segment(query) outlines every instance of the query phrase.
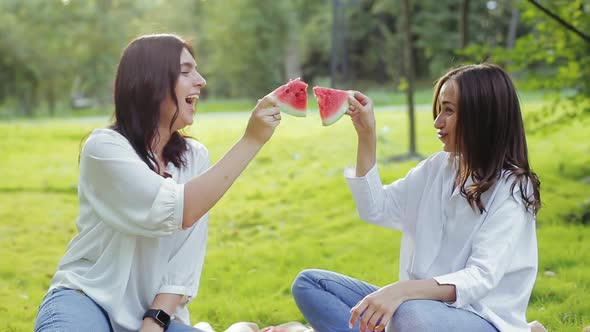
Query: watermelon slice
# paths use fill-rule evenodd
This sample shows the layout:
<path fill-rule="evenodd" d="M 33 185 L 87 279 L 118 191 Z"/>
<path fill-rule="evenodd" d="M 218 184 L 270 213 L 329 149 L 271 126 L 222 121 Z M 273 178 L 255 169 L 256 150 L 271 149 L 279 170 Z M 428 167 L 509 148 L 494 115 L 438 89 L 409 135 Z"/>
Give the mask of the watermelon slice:
<path fill-rule="evenodd" d="M 345 113 L 349 105 L 348 100 L 349 96 L 354 97 L 354 91 L 348 90 L 349 91 L 319 87 L 314 87 L 313 92 L 318 100 L 319 111 L 323 126 L 328 126 L 339 120 Z"/>
<path fill-rule="evenodd" d="M 273 97 L 281 111 L 294 116 L 301 117 L 306 117 L 307 101 L 308 96 L 307 91 L 308 84 L 307 84 L 298 78 L 288 82 L 288 83 L 279 87 L 272 92 L 269 96 Z"/>

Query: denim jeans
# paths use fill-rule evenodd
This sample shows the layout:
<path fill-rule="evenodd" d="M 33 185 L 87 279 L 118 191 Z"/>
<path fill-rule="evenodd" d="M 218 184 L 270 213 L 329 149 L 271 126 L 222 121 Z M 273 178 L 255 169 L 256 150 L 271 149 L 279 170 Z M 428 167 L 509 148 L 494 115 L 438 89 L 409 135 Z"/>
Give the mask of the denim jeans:
<path fill-rule="evenodd" d="M 316 332 L 350 332 L 359 330 L 359 323 L 351 330 L 348 326 L 350 315 L 350 309 L 366 296 L 380 288 L 370 284 L 344 275 L 324 270 L 311 269 L 302 271 L 296 278 L 292 286 L 292 293 L 300 310 L 308 322 Z M 387 327 L 387 332 L 423 332 L 434 331 L 438 332 L 449 331 L 468 331 L 497 332 L 496 328 L 489 322 L 475 314 L 466 310 L 450 307 L 440 301 L 426 300 L 412 300 L 405 302 L 397 309 Z"/>
<path fill-rule="evenodd" d="M 67 289 L 53 289 L 46 295 L 39 308 L 35 323 L 35 332 L 75 331 L 92 332 L 113 331 L 107 313 L 96 303 L 82 292 L 77 290 Z M 169 332 L 202 332 L 200 330 L 173 320 L 165 331 Z"/>

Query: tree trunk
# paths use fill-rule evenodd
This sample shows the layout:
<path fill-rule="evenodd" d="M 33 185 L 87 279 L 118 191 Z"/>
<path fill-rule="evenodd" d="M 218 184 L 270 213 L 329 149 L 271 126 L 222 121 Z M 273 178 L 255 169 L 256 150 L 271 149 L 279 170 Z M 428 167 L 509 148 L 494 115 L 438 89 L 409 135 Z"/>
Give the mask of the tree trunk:
<path fill-rule="evenodd" d="M 22 90 L 18 92 L 18 96 L 20 107 L 21 114 L 26 117 L 33 117 L 33 109 L 31 103 L 32 94 L 31 93 L 31 89 L 22 89 Z"/>
<path fill-rule="evenodd" d="M 507 41 L 506 48 L 509 50 L 513 49 L 514 47 L 517 35 L 517 29 L 520 13 L 518 6 L 516 4 L 512 4 L 512 10 L 511 17 L 507 34 L 506 43 Z M 511 72 L 511 75 L 516 78 L 520 78 L 520 72 Z M 509 67 L 512 63 L 512 60 L 508 59 L 507 64 Z"/>
<path fill-rule="evenodd" d="M 411 28 L 412 20 L 410 2 L 410 0 L 401 0 L 402 10 L 402 15 L 404 19 L 403 30 L 405 40 L 404 55 L 404 71 L 408 85 L 406 92 L 408 105 L 409 125 L 410 125 L 409 136 L 409 155 L 413 156 L 417 155 L 416 148 L 415 118 L 414 101 L 414 77 L 413 40 Z"/>
<path fill-rule="evenodd" d="M 56 99 L 54 87 L 52 85 L 48 87 L 47 92 L 47 99 L 49 115 L 52 117 L 55 115 L 56 103 Z"/>
<path fill-rule="evenodd" d="M 466 48 L 469 42 L 469 8 L 470 0 L 462 0 L 460 13 L 461 12 L 459 28 L 461 37 L 461 43 L 460 48 L 462 49 Z"/>
<path fill-rule="evenodd" d="M 332 0 L 332 20 L 331 53 L 330 67 L 331 81 L 331 87 L 335 89 L 337 78 L 338 62 L 337 64 L 340 35 L 339 18 L 338 20 L 339 14 L 340 0 Z"/>
<path fill-rule="evenodd" d="M 348 2 L 347 0 L 333 0 L 332 5 L 333 13 L 332 32 L 331 65 L 331 87 L 335 87 L 340 83 L 347 81 L 347 71 L 348 59 L 346 43 L 347 34 L 346 17 L 346 10 Z"/>
<path fill-rule="evenodd" d="M 344 4 L 341 8 L 340 17 L 340 26 L 342 31 L 341 35 L 340 46 L 340 54 L 339 56 L 342 61 L 341 66 L 341 82 L 344 83 L 348 82 L 348 60 L 347 41 L 348 37 L 347 26 L 347 14 L 348 0 L 344 0 Z"/>
<path fill-rule="evenodd" d="M 376 82 L 379 84 L 384 84 L 387 79 L 387 70 L 384 55 L 385 52 L 377 52 L 376 75 Z M 385 14 L 381 12 L 378 16 L 379 23 L 377 31 L 380 41 L 382 45 L 387 45 L 387 41 L 383 29 L 386 29 Z"/>
<path fill-rule="evenodd" d="M 513 49 L 515 44 L 517 33 L 517 29 L 519 18 L 520 13 L 517 5 L 513 5 L 511 17 L 508 31 L 507 36 L 507 46 L 506 44 L 507 49 Z"/>
<path fill-rule="evenodd" d="M 285 54 L 285 74 L 287 80 L 294 79 L 302 76 L 301 62 L 299 54 L 297 45 L 291 44 L 287 46 Z"/>

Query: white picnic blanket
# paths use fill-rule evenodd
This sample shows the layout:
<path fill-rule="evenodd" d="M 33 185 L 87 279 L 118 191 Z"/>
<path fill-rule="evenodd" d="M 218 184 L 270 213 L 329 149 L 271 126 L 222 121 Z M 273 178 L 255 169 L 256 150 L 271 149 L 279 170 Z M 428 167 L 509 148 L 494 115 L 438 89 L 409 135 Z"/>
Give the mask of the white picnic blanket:
<path fill-rule="evenodd" d="M 256 323 L 248 322 L 238 322 L 233 324 L 223 332 L 315 332 L 312 328 L 303 324 L 299 322 L 289 322 L 285 323 L 275 326 L 268 326 L 261 329 Z M 208 322 L 200 322 L 196 324 L 193 326 L 205 332 L 215 332 L 215 331 Z"/>
<path fill-rule="evenodd" d="M 250 322 L 239 322 L 233 324 L 223 332 L 315 332 L 312 328 L 299 322 L 289 322 L 274 326 L 268 326 L 261 329 L 256 323 Z M 539 321 L 534 321 L 529 323 L 532 332 L 547 332 L 547 330 Z M 205 332 L 216 332 L 209 323 L 204 322 L 200 322 L 193 326 Z M 590 331 L 590 325 L 584 331 L 587 329 Z"/>

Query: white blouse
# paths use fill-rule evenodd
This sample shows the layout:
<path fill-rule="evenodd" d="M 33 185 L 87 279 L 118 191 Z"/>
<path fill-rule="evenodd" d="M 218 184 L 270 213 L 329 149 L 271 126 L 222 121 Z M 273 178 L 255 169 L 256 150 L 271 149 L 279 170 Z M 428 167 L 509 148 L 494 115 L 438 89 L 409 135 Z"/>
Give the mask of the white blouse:
<path fill-rule="evenodd" d="M 481 214 L 473 209 L 457 188 L 451 193 L 456 173 L 456 167 L 448 152 L 439 152 L 426 159 L 408 173 L 406 177 L 383 187 L 376 164 L 364 177 L 356 177 L 353 169 L 346 169 L 345 175 L 361 218 L 367 222 L 402 231 L 399 271 L 400 280 L 433 278 L 440 284 L 451 284 L 456 286 L 456 302 L 447 305 L 468 310 L 490 321 L 499 331 L 531 331 L 526 321 L 526 310 L 536 277 L 538 261 L 535 216 L 526 211 L 521 198 L 518 184 L 511 192 L 512 178 L 504 174 L 496 184 L 481 196 L 486 212 Z"/>
<path fill-rule="evenodd" d="M 170 162 L 165 169 L 172 177 L 164 178 L 153 171 L 141 160 L 125 137 L 110 129 L 96 129 L 87 139 L 81 152 L 78 191 L 80 211 L 77 221 L 78 234 L 72 239 L 52 281 L 50 289 L 61 287 L 81 290 L 103 308 L 108 314 L 114 331 L 136 331 L 141 327 L 143 313 L 149 309 L 156 295 L 160 293 L 183 294 L 183 301 L 174 315 L 177 320 L 189 323 L 189 313 L 186 306 L 197 294 L 206 248 L 208 224 L 208 213 L 189 229 L 182 229 L 184 194 L 184 183 L 209 168 L 208 150 L 201 144 L 188 138 L 189 148 L 186 154 L 187 168 L 178 169 Z"/>

